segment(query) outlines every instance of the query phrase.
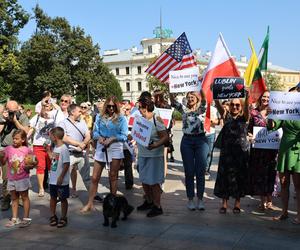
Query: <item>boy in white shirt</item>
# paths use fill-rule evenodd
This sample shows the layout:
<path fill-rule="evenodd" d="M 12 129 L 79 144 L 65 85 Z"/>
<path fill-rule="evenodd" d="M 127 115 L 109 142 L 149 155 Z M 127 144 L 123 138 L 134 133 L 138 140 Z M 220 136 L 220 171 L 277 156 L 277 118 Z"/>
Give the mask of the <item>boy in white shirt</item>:
<path fill-rule="evenodd" d="M 50 178 L 50 197 L 51 195 L 50 204 L 50 209 L 51 213 L 50 222 L 50 226 L 56 226 L 59 228 L 67 226 L 67 219 L 68 203 L 67 198 L 69 198 L 69 187 L 70 173 L 69 169 L 70 165 L 70 155 L 67 146 L 63 143 L 64 131 L 61 127 L 56 127 L 51 130 L 49 135 L 51 140 L 55 145 L 55 146 L 52 152 L 48 152 L 50 156 L 51 161 Z M 61 217 L 59 221 L 56 215 L 57 198 L 59 198 L 61 202 Z"/>

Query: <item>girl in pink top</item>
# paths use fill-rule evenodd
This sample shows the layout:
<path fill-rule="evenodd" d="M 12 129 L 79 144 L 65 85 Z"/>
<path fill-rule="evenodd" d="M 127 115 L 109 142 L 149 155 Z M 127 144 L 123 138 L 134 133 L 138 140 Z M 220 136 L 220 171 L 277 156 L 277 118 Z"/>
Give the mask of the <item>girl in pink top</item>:
<path fill-rule="evenodd" d="M 13 227 L 19 224 L 21 228 L 22 227 L 30 226 L 31 220 L 29 217 L 30 201 L 28 195 L 28 191 L 31 186 L 29 176 L 29 171 L 32 167 L 36 166 L 36 161 L 28 159 L 33 152 L 27 147 L 26 132 L 23 130 L 17 130 L 12 134 L 13 140 L 13 145 L 7 146 L 4 150 L 4 157 L 1 164 L 7 163 L 7 177 L 8 181 L 7 188 L 10 192 L 12 201 L 12 217 L 10 221 L 6 225 L 6 227 Z M 22 222 L 18 218 L 18 211 L 19 199 L 20 195 L 22 197 L 24 210 L 24 216 Z"/>

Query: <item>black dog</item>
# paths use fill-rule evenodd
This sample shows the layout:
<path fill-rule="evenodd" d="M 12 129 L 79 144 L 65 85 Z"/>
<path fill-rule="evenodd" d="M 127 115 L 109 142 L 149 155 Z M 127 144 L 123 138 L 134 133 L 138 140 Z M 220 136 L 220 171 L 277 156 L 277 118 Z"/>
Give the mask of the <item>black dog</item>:
<path fill-rule="evenodd" d="M 112 217 L 112 221 L 111 226 L 113 228 L 117 227 L 116 223 L 119 218 L 121 212 L 123 212 L 124 218 L 123 216 L 122 220 L 126 220 L 128 215 L 134 210 L 134 206 L 129 205 L 127 200 L 124 196 L 114 195 L 110 193 L 104 198 L 103 205 L 103 211 L 104 221 L 103 226 L 109 226 L 109 217 Z"/>

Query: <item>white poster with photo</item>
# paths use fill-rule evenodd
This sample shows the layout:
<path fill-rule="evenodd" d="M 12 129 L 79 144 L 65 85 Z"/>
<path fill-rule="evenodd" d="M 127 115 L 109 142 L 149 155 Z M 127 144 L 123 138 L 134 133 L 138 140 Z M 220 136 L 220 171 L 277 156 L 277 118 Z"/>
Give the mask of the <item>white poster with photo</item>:
<path fill-rule="evenodd" d="M 272 113 L 268 115 L 268 118 L 276 120 L 300 120 L 300 93 L 298 92 L 289 92 L 271 91 L 270 94 L 269 105 L 272 110 Z"/>
<path fill-rule="evenodd" d="M 253 148 L 270 149 L 279 149 L 280 143 L 282 136 L 283 132 L 282 129 L 279 129 L 275 131 L 268 131 L 267 128 L 263 127 L 258 127 L 254 126 L 253 129 L 253 140 L 254 138 Z"/>
<path fill-rule="evenodd" d="M 199 92 L 201 88 L 201 83 L 198 79 L 199 75 L 199 69 L 196 67 L 192 67 L 194 68 L 189 68 L 181 70 L 174 71 L 170 71 L 169 74 L 169 85 L 170 93 L 180 93 L 184 92 L 197 91 Z"/>
<path fill-rule="evenodd" d="M 170 124 L 170 123 L 172 120 L 172 114 L 174 109 L 173 108 L 171 109 L 155 108 L 155 113 L 157 113 L 157 115 L 161 118 L 162 118 L 164 124 L 166 128 L 169 128 Z"/>
<path fill-rule="evenodd" d="M 141 114 L 137 108 L 134 108 L 131 113 L 128 121 L 128 127 L 131 128 L 132 128 L 133 124 L 134 124 L 135 116 L 141 116 Z"/>
<path fill-rule="evenodd" d="M 142 117 L 138 116 L 136 116 L 134 120 L 133 126 L 132 129 L 131 134 L 134 140 L 138 143 L 146 147 L 149 145 L 151 134 L 153 123 Z"/>

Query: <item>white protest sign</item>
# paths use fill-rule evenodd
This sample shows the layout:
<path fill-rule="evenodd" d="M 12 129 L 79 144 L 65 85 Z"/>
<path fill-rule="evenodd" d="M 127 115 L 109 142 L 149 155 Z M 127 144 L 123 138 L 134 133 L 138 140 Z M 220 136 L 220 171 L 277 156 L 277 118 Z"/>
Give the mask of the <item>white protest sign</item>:
<path fill-rule="evenodd" d="M 279 149 L 279 147 L 281 139 L 283 133 L 282 129 L 279 129 L 275 131 L 268 131 L 267 128 L 263 127 L 258 127 L 254 126 L 253 129 L 253 137 L 254 139 L 253 148 L 272 149 Z"/>
<path fill-rule="evenodd" d="M 269 105 L 272 110 L 272 113 L 268 115 L 268 118 L 276 120 L 300 120 L 300 93 L 298 92 L 287 92 L 271 91 L 270 94 Z"/>
<path fill-rule="evenodd" d="M 172 114 L 174 109 L 173 108 L 171 109 L 155 108 L 155 112 L 157 112 L 159 117 L 162 118 L 164 124 L 166 128 L 169 128 L 170 123 L 172 119 Z"/>
<path fill-rule="evenodd" d="M 128 122 L 128 127 L 131 128 L 133 126 L 134 122 L 135 116 L 141 116 L 141 114 L 137 108 L 133 109 L 130 115 Z"/>
<path fill-rule="evenodd" d="M 192 68 L 188 68 L 183 70 L 171 71 L 169 73 L 169 85 L 170 93 L 188 92 L 193 91 L 197 91 L 199 92 L 201 88 L 201 83 L 198 79 L 199 75 L 199 70 L 196 66 Z"/>
<path fill-rule="evenodd" d="M 142 145 L 146 147 L 149 145 L 153 123 L 142 117 L 136 116 L 134 120 L 133 126 L 132 129 L 131 134 L 133 138 L 137 143 Z"/>

